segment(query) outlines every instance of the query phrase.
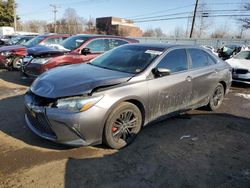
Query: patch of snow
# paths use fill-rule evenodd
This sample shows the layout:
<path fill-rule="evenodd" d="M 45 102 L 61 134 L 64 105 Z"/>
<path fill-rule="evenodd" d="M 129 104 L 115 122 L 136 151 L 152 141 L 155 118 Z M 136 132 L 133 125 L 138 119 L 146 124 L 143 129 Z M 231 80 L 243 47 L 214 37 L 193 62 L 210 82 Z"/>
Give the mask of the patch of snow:
<path fill-rule="evenodd" d="M 243 98 L 248 99 L 250 100 L 250 94 L 242 93 L 238 93 L 234 95 L 236 96 L 243 97 Z"/>

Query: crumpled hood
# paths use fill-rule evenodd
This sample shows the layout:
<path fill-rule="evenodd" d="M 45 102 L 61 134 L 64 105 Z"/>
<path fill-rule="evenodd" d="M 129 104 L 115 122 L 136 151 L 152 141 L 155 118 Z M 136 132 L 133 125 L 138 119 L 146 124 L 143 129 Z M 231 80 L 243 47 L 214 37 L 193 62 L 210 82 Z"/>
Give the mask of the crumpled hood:
<path fill-rule="evenodd" d="M 0 47 L 0 52 L 11 51 L 23 50 L 24 49 L 25 51 L 26 47 L 22 45 L 13 45 L 11 46 L 6 46 Z"/>
<path fill-rule="evenodd" d="M 250 60 L 244 59 L 236 59 L 232 58 L 228 60 L 227 61 L 233 69 L 234 68 L 246 69 L 250 70 Z"/>
<path fill-rule="evenodd" d="M 56 49 L 42 45 L 36 45 L 38 46 L 30 47 L 27 49 L 28 55 L 35 57 L 44 56 L 42 57 L 46 56 L 61 55 L 63 55 L 66 51 Z"/>
<path fill-rule="evenodd" d="M 134 75 L 132 74 L 126 73 L 105 69 L 97 67 L 92 65 L 86 64 L 78 64 L 74 65 L 71 65 L 60 67 L 55 68 L 48 71 L 43 74 L 36 79 L 33 83 L 31 87 L 31 91 L 37 95 L 42 97 L 51 98 L 59 98 L 79 95 L 92 92 L 91 91 L 95 88 L 103 86 L 107 86 L 114 85 L 126 82 Z"/>

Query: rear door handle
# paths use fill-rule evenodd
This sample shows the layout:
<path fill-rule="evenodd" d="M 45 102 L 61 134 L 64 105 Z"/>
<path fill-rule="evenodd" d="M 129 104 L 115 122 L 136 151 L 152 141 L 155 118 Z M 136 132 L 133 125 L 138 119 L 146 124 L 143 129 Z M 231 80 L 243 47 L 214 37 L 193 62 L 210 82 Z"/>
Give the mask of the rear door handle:
<path fill-rule="evenodd" d="M 186 79 L 186 81 L 191 82 L 192 81 L 192 77 L 191 76 L 187 76 Z"/>

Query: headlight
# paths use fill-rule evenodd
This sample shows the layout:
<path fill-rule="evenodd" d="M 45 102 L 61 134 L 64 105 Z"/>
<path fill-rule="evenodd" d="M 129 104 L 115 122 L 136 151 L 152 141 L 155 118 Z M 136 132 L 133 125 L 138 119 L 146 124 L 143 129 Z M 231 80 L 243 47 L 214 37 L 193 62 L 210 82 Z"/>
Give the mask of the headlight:
<path fill-rule="evenodd" d="M 34 58 L 31 62 L 31 63 L 40 64 L 45 64 L 51 59 L 53 58 Z"/>
<path fill-rule="evenodd" d="M 1 55 L 4 56 L 9 56 L 13 53 L 9 51 L 4 51 L 6 52 L 1 52 Z"/>
<path fill-rule="evenodd" d="M 102 99 L 103 96 L 95 96 L 91 97 L 75 97 L 63 99 L 59 99 L 56 104 L 57 109 L 58 108 L 67 110 L 73 112 L 81 112 L 85 111 L 89 109 Z"/>

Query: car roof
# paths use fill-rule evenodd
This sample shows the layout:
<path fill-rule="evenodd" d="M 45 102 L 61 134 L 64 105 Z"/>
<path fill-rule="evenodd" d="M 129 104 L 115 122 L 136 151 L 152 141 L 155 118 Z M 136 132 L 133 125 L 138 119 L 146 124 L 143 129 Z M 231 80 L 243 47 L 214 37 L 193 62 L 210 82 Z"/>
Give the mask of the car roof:
<path fill-rule="evenodd" d="M 156 48 L 160 48 L 164 50 L 166 50 L 170 48 L 177 48 L 175 47 L 184 48 L 191 48 L 189 47 L 193 48 L 204 49 L 197 45 L 187 45 L 179 44 L 163 43 L 134 43 L 132 44 L 126 44 L 129 45 L 138 46 L 145 47 Z"/>
<path fill-rule="evenodd" d="M 126 39 L 133 40 L 137 40 L 132 38 L 120 36 L 111 35 L 107 35 L 95 34 L 78 34 L 76 35 L 71 35 L 74 36 L 82 36 L 90 38 L 108 38 L 110 37 L 115 38 Z"/>

